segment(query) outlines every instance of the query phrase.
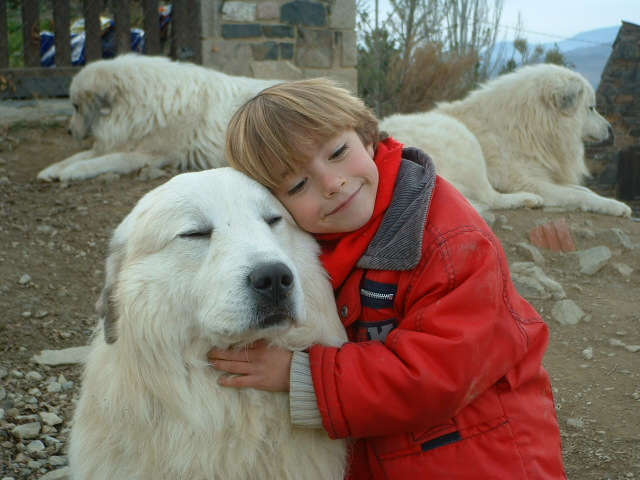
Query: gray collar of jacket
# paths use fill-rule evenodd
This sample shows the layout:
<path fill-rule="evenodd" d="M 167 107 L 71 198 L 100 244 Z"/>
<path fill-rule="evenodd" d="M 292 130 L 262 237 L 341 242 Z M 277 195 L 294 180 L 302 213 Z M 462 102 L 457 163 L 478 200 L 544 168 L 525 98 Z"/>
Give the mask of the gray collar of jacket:
<path fill-rule="evenodd" d="M 421 258 L 424 230 L 431 199 L 435 186 L 436 173 L 434 163 L 427 154 L 417 148 L 404 148 L 402 156 L 402 162 L 398 175 L 391 203 L 383 218 L 381 225 L 364 254 L 357 263 L 357 267 L 365 269 L 390 270 L 409 270 L 417 266 Z"/>

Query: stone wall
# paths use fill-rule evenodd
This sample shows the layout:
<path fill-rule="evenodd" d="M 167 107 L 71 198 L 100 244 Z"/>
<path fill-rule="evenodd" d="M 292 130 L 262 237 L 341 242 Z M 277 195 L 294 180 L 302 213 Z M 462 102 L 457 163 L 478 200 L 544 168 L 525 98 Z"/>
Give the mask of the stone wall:
<path fill-rule="evenodd" d="M 239 75 L 258 78 L 291 80 L 324 76 L 330 76 L 352 91 L 357 91 L 357 76 L 356 69 L 357 53 L 355 28 L 356 16 L 356 0 L 270 0 L 236 1 L 202 0 L 202 64 L 232 75 Z"/>
<path fill-rule="evenodd" d="M 595 176 L 592 187 L 603 193 L 617 196 L 626 200 L 640 199 L 640 178 L 629 178 L 628 174 L 635 175 L 640 169 L 640 26 L 623 21 L 604 70 L 596 94 L 597 109 L 613 125 L 615 139 L 607 144 L 587 148 L 587 156 L 591 161 L 590 167 Z M 623 183 L 625 188 L 620 188 Z"/>

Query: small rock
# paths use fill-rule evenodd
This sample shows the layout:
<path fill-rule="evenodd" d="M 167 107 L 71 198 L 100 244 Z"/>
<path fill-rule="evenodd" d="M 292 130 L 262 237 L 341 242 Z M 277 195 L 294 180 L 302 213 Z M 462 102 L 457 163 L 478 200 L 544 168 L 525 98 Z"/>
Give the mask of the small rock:
<path fill-rule="evenodd" d="M 11 430 L 11 434 L 15 437 L 21 440 L 26 439 L 33 439 L 39 437 L 40 431 L 42 425 L 38 422 L 31 422 L 21 425 L 17 426 Z"/>
<path fill-rule="evenodd" d="M 580 265 L 580 272 L 589 275 L 593 275 L 608 263 L 612 255 L 610 250 L 605 246 L 599 246 L 587 250 L 577 251 L 576 254 L 578 256 Z"/>
<path fill-rule="evenodd" d="M 34 441 L 29 443 L 26 448 L 28 453 L 33 454 L 31 453 L 36 453 L 44 450 L 45 449 L 45 445 L 40 440 L 36 440 Z"/>
<path fill-rule="evenodd" d="M 28 380 L 38 382 L 36 381 L 41 381 L 43 377 L 42 376 L 39 372 L 33 371 L 31 371 L 26 374 L 26 377 Z"/>
<path fill-rule="evenodd" d="M 633 243 L 625 232 L 618 228 L 613 228 L 611 229 L 614 234 L 615 234 L 619 241 L 621 245 L 630 250 L 634 249 L 638 247 L 639 246 Z"/>
<path fill-rule="evenodd" d="M 83 363 L 88 353 L 90 346 L 84 346 L 82 347 L 73 347 L 62 350 L 43 350 L 32 358 L 33 361 L 43 365 L 50 365 L 54 366 L 57 365 L 70 364 Z"/>
<path fill-rule="evenodd" d="M 62 467 L 67 465 L 68 463 L 67 457 L 63 456 L 51 456 L 49 460 L 49 464 L 55 467 Z"/>
<path fill-rule="evenodd" d="M 62 386 L 60 383 L 56 382 L 51 382 L 47 388 L 47 391 L 50 393 L 60 393 L 62 390 Z"/>
<path fill-rule="evenodd" d="M 63 419 L 62 419 L 57 415 L 53 413 L 47 412 L 40 412 L 39 414 L 41 419 L 44 424 L 49 425 L 57 425 L 63 422 Z"/>
<path fill-rule="evenodd" d="M 41 477 L 40 476 L 40 480 L 67 480 L 70 475 L 70 467 L 64 467 L 59 469 L 50 471 Z"/>
<path fill-rule="evenodd" d="M 619 272 L 622 276 L 626 277 L 630 276 L 633 271 L 633 268 L 623 263 L 611 263 L 612 267 Z"/>
<path fill-rule="evenodd" d="M 543 272 L 542 269 L 531 262 L 514 262 L 511 266 L 512 277 L 517 289 L 526 298 L 539 298 L 546 299 L 552 297 L 558 299 L 566 298 L 566 293 L 561 285 Z"/>
<path fill-rule="evenodd" d="M 19 284 L 23 285 L 28 283 L 31 281 L 31 277 L 29 274 L 25 274 L 21 276 L 18 282 Z"/>
<path fill-rule="evenodd" d="M 583 357 L 588 360 L 594 359 L 593 358 L 593 348 L 590 347 L 585 349 L 582 352 Z"/>
<path fill-rule="evenodd" d="M 567 299 L 556 302 L 552 310 L 552 317 L 562 325 L 575 325 L 587 315 L 572 301 Z"/>
<path fill-rule="evenodd" d="M 578 418 L 568 418 L 566 421 L 567 425 L 573 428 L 582 429 L 585 427 L 584 421 L 582 419 Z"/>
<path fill-rule="evenodd" d="M 524 242 L 521 242 L 516 244 L 519 248 L 531 256 L 532 261 L 539 266 L 544 266 L 545 263 L 545 259 L 537 248 L 534 246 Z"/>

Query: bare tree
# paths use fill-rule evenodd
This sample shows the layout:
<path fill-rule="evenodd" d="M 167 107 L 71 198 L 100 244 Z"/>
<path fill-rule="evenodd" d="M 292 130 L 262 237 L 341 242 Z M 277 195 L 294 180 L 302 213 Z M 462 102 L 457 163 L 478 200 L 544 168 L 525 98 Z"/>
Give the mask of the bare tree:
<path fill-rule="evenodd" d="M 492 55 L 497 37 L 503 0 L 390 0 L 392 11 L 383 22 L 379 21 L 377 0 L 375 4 L 376 20 L 372 26 L 370 13 L 366 7 L 366 0 L 359 0 L 359 92 L 380 114 L 432 105 L 436 101 L 456 99 L 447 96 L 443 98 L 438 95 L 452 95 L 458 98 L 481 81 L 486 79 L 493 68 Z M 445 85 L 435 85 L 439 82 L 454 84 L 455 88 Z M 439 92 L 436 96 L 430 92 Z M 429 92 L 421 91 L 430 88 Z"/>

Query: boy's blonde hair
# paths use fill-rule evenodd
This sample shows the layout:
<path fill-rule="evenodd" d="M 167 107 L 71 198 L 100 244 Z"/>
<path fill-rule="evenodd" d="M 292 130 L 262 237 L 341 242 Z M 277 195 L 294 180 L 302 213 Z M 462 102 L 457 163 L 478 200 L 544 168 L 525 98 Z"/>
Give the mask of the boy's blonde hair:
<path fill-rule="evenodd" d="M 330 80 L 318 78 L 307 80 L 286 82 L 267 88 L 243 105 L 233 116 L 228 126 L 226 136 L 226 157 L 229 164 L 267 187 L 275 189 L 282 180 L 283 175 L 296 174 L 310 159 L 301 153 L 301 149 L 313 148 L 334 138 L 347 130 L 354 130 L 365 147 L 372 143 L 375 150 L 379 139 L 378 120 L 363 101 Z"/>

